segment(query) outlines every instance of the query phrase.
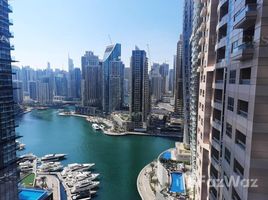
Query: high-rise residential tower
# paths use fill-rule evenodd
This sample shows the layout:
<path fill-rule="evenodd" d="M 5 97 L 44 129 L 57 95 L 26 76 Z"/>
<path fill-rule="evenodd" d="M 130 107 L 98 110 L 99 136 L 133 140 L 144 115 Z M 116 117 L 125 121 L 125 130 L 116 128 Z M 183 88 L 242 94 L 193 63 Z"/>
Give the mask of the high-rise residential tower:
<path fill-rule="evenodd" d="M 183 87 L 182 68 L 182 44 L 183 44 L 182 40 L 182 36 L 181 36 L 177 44 L 177 53 L 176 58 L 175 75 L 174 94 L 175 100 L 174 111 L 175 113 L 181 121 L 183 124 L 183 116 L 184 118 L 183 111 Z"/>
<path fill-rule="evenodd" d="M 204 40 L 199 41 L 203 50 L 200 72 L 199 104 L 197 136 L 197 175 L 198 179 L 196 194 L 197 199 L 209 199 L 261 200 L 268 199 L 268 144 L 268 136 L 267 132 L 268 126 L 268 73 L 267 68 L 268 56 L 267 33 L 268 35 L 267 22 L 268 1 L 264 0 L 216 0 L 214 1 L 203 1 L 201 13 L 203 32 Z M 221 179 L 225 181 L 223 187 L 211 186 L 201 181 L 202 174 L 207 179 Z M 242 183 L 228 185 L 229 180 L 257 180 L 257 187 L 249 187 Z"/>
<path fill-rule="evenodd" d="M 116 45 L 111 45 L 106 48 L 103 60 L 102 67 L 102 75 L 103 79 L 102 81 L 103 85 L 102 98 L 102 102 L 103 112 L 107 114 L 108 114 L 116 110 L 120 110 L 121 109 L 124 102 L 124 65 L 121 60 L 121 44 L 114 44 Z"/>
<path fill-rule="evenodd" d="M 1 49 L 0 60 L 0 120 L 0 184 L 0 195 L 1 199 L 6 200 L 18 200 L 18 190 L 17 186 L 18 182 L 17 160 L 16 155 L 16 145 L 15 141 L 17 137 L 15 131 L 14 108 L 13 92 L 12 79 L 12 73 L 11 64 L 12 60 L 10 52 L 13 48 L 10 42 L 10 38 L 13 37 L 8 27 L 13 23 L 9 19 L 9 13 L 13 12 L 7 0 L 0 0 L 0 16 L 1 20 L 0 25 L 0 38 L 1 36 L 0 45 Z"/>
<path fill-rule="evenodd" d="M 149 91 L 149 85 L 148 64 L 148 60 L 146 56 L 146 52 L 143 50 L 139 50 L 136 46 L 136 49 L 132 51 L 131 64 L 131 76 L 130 80 L 131 84 L 130 105 L 130 113 L 132 122 L 134 122 L 135 126 L 135 128 L 142 128 L 144 124 L 147 120 L 147 117 L 149 113 L 150 104 Z"/>
<path fill-rule="evenodd" d="M 87 51 L 83 57 L 81 58 L 82 70 L 82 105 L 85 107 L 95 107 L 100 109 L 102 105 L 102 92 L 101 76 L 101 63 L 98 57 L 99 56 L 94 55 L 94 53 L 90 51 Z"/>
<path fill-rule="evenodd" d="M 194 0 L 184 0 L 183 24 L 182 45 L 182 66 L 183 88 L 183 92 L 184 100 L 183 98 L 184 118 L 184 144 L 187 146 L 191 145 L 190 144 L 190 133 L 189 129 L 190 117 L 190 87 L 191 65 L 191 50 L 190 40 L 192 33 L 192 28 L 193 4 Z"/>
<path fill-rule="evenodd" d="M 75 92 L 76 94 L 75 85 L 75 79 L 74 68 L 74 64 L 73 59 L 71 59 L 68 55 L 68 97 L 71 98 L 75 98 Z"/>

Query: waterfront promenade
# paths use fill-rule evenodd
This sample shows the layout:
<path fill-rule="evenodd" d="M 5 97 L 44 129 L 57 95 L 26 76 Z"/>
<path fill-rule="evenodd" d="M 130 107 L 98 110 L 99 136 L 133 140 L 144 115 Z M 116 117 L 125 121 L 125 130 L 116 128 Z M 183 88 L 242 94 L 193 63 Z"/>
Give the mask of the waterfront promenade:
<path fill-rule="evenodd" d="M 149 175 L 152 171 L 151 163 L 147 165 L 141 170 L 141 171 L 138 176 L 137 181 L 137 188 L 140 195 L 142 199 L 143 200 L 155 200 L 156 197 L 154 193 L 151 188 L 150 183 L 150 177 Z"/>
<path fill-rule="evenodd" d="M 123 136 L 130 135 L 147 136 L 165 137 L 170 137 L 179 138 L 181 137 L 176 134 L 155 134 L 151 133 L 135 132 L 114 132 L 110 129 L 106 130 L 103 130 L 103 132 L 105 135 L 112 136 Z M 60 113 L 58 114 L 61 116 L 71 116 L 84 118 L 88 121 L 90 122 L 89 117 L 89 116 L 85 115 L 77 114 L 73 112 L 72 112 L 68 114 Z M 95 121 L 99 121 L 98 120 L 105 124 L 109 126 L 113 126 L 111 121 L 107 119 L 103 118 L 90 116 L 91 119 L 94 119 Z"/>

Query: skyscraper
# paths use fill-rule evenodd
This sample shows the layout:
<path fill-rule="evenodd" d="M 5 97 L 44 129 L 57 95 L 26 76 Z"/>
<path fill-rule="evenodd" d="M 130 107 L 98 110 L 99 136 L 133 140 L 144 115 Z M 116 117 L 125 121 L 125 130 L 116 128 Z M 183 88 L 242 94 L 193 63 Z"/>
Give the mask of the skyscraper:
<path fill-rule="evenodd" d="M 175 78 L 174 90 L 175 102 L 174 111 L 178 116 L 178 117 L 181 121 L 183 124 L 183 116 L 184 118 L 183 111 L 183 88 L 182 67 L 182 44 L 183 44 L 182 40 L 182 36 L 180 36 L 180 38 L 177 44 L 177 52 L 176 59 Z"/>
<path fill-rule="evenodd" d="M 147 116 L 149 113 L 150 104 L 149 91 L 149 85 L 148 64 L 148 60 L 146 56 L 146 52 L 143 50 L 139 50 L 136 46 L 136 49 L 132 51 L 131 64 L 131 86 L 130 107 L 130 113 L 132 122 L 134 122 L 135 126 L 135 128 L 140 128 L 144 127 L 143 124 L 147 120 Z"/>
<path fill-rule="evenodd" d="M 0 44 L 1 49 L 0 60 L 0 75 L 1 79 L 0 90 L 0 152 L 0 195 L 1 199 L 6 200 L 18 200 L 18 191 L 17 187 L 18 181 L 17 161 L 16 154 L 16 145 L 15 141 L 17 137 L 15 131 L 14 108 L 13 92 L 12 79 L 12 74 L 11 63 L 12 61 L 10 52 L 13 48 L 10 42 L 10 38 L 14 36 L 10 32 L 9 27 L 12 23 L 9 19 L 9 13 L 13 11 L 8 4 L 8 0 L 0 0 L 1 9 L 0 10 L 0 16 L 1 20 L 0 27 L 0 33 L 1 37 Z"/>
<path fill-rule="evenodd" d="M 100 84 L 102 79 L 101 78 L 101 63 L 98 57 L 99 56 L 94 55 L 94 53 L 90 51 L 87 51 L 83 57 L 81 58 L 82 72 L 82 105 L 85 107 L 95 107 L 99 109 L 101 109 L 102 105 L 102 84 Z"/>
<path fill-rule="evenodd" d="M 77 99 L 81 99 L 81 82 L 82 78 L 81 76 L 81 72 L 80 68 L 74 68 L 73 72 L 74 76 L 74 98 Z"/>
<path fill-rule="evenodd" d="M 162 99 L 163 93 L 163 88 L 162 86 L 163 82 L 163 78 L 160 73 L 160 65 L 156 63 L 154 63 L 151 70 L 150 75 L 150 91 L 152 98 L 152 103 L 156 103 L 160 101 Z"/>
<path fill-rule="evenodd" d="M 165 63 L 164 63 L 160 65 L 159 72 L 162 77 L 162 92 L 163 94 L 167 94 L 168 92 L 168 79 L 169 69 L 169 65 Z"/>
<path fill-rule="evenodd" d="M 268 118 L 267 114 L 268 100 L 268 73 L 267 69 L 268 55 L 267 41 L 264 39 L 267 35 L 267 1 L 245 0 L 238 0 L 216 1 L 204 2 L 201 6 L 200 19 L 202 22 L 200 28 L 204 27 L 203 36 L 204 40 L 200 41 L 202 51 L 200 55 L 201 61 L 199 70 L 200 72 L 198 114 L 197 143 L 197 170 L 198 177 L 196 195 L 197 199 L 225 199 L 248 200 L 259 200 L 268 199 L 267 187 L 268 179 L 267 175 L 268 173 L 268 150 L 267 145 L 268 137 L 267 132 Z M 202 175 L 209 179 L 236 180 L 257 180 L 258 187 L 249 187 L 241 183 L 229 185 L 223 183 L 223 187 L 219 187 L 202 183 L 201 178 Z M 216 31 L 218 37 L 214 37 Z"/>
<path fill-rule="evenodd" d="M 75 84 L 75 80 L 74 65 L 73 61 L 69 56 L 68 58 L 68 97 L 72 99 L 72 98 L 76 98 L 75 95 L 76 91 Z"/>
<path fill-rule="evenodd" d="M 184 118 L 184 144 L 187 146 L 191 145 L 190 144 L 190 133 L 189 129 L 190 117 L 190 87 L 191 65 L 191 49 L 190 40 L 192 33 L 193 8 L 193 4 L 194 0 L 184 0 L 183 24 L 182 45 L 182 66 L 183 88 L 183 92 L 184 100 L 183 98 Z"/>
<path fill-rule="evenodd" d="M 29 84 L 29 95 L 30 99 L 35 100 L 36 102 L 37 98 L 37 82 L 35 81 L 30 81 Z"/>
<path fill-rule="evenodd" d="M 121 60 L 121 45 L 119 44 L 114 44 L 116 45 L 111 45 L 106 48 L 103 60 L 102 68 L 103 86 L 102 105 L 104 113 L 108 114 L 116 110 L 120 110 L 122 107 L 124 99 L 124 65 Z"/>

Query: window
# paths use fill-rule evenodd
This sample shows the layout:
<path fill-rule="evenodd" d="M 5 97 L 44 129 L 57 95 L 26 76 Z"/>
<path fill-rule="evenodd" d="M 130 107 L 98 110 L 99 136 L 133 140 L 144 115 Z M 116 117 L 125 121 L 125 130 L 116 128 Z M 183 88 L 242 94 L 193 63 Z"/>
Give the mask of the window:
<path fill-rule="evenodd" d="M 234 160 L 234 165 L 233 170 L 236 174 L 242 178 L 243 178 L 244 174 L 244 169 L 239 162 L 235 159 Z"/>
<path fill-rule="evenodd" d="M 232 53 L 233 53 L 237 50 L 238 46 L 238 40 L 232 43 Z"/>
<path fill-rule="evenodd" d="M 238 194 L 235 190 L 233 186 L 232 189 L 232 200 L 241 200 L 241 199 Z"/>
<path fill-rule="evenodd" d="M 245 118 L 249 117 L 248 116 L 248 102 L 242 100 L 238 100 L 237 113 L 239 115 Z"/>
<path fill-rule="evenodd" d="M 231 70 L 229 74 L 229 83 L 231 84 L 235 84 L 236 82 L 236 70 Z"/>
<path fill-rule="evenodd" d="M 250 84 L 251 74 L 251 68 L 243 68 L 245 69 L 241 69 L 240 72 L 240 76 L 239 83 L 244 85 L 248 85 Z"/>
<path fill-rule="evenodd" d="M 234 98 L 230 97 L 228 97 L 228 104 L 227 109 L 231 111 L 234 111 Z"/>
<path fill-rule="evenodd" d="M 212 128 L 212 138 L 215 142 L 220 143 L 220 132 L 214 128 Z"/>
<path fill-rule="evenodd" d="M 232 138 L 232 125 L 231 125 L 228 123 L 226 123 L 226 135 L 231 138 Z"/>
<path fill-rule="evenodd" d="M 231 158 L 231 153 L 228 148 L 225 147 L 225 151 L 224 156 L 225 160 L 229 163 L 227 164 L 230 164 Z"/>
<path fill-rule="evenodd" d="M 244 150 L 245 150 L 246 146 L 246 136 L 242 133 L 240 131 L 236 130 L 235 143 L 239 146 Z"/>

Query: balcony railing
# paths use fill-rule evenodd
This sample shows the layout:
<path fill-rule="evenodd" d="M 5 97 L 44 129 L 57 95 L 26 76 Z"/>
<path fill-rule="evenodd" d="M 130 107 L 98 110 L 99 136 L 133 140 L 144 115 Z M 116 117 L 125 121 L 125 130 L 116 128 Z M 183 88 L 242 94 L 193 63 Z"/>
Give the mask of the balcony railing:
<path fill-rule="evenodd" d="M 221 80 L 215 80 L 215 83 L 223 83 L 225 81 Z"/>
<path fill-rule="evenodd" d="M 250 85 L 250 79 L 240 79 L 239 83 L 240 81 L 240 84 L 245 85 Z"/>
<path fill-rule="evenodd" d="M 223 100 L 215 98 L 214 101 L 214 102 L 219 103 L 220 103 L 221 105 L 222 101 Z"/>
<path fill-rule="evenodd" d="M 237 113 L 239 115 L 245 118 L 249 117 L 248 116 L 248 112 L 242 110 L 238 110 Z"/>
<path fill-rule="evenodd" d="M 254 53 L 254 46 L 251 41 L 250 43 L 244 43 L 233 49 L 232 55 L 232 59 L 235 60 L 244 60 L 252 58 Z"/>
<path fill-rule="evenodd" d="M 257 15 L 257 5 L 255 4 L 249 4 L 245 6 L 245 8 L 239 11 L 235 14 L 234 19 L 234 28 L 239 29 L 244 28 L 246 29 L 254 25 L 256 21 Z"/>
<path fill-rule="evenodd" d="M 245 146 L 244 142 L 243 142 L 238 139 L 237 138 L 236 143 L 241 149 L 245 150 L 246 146 Z"/>

